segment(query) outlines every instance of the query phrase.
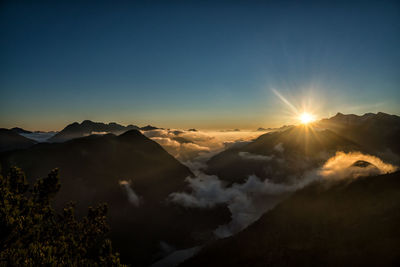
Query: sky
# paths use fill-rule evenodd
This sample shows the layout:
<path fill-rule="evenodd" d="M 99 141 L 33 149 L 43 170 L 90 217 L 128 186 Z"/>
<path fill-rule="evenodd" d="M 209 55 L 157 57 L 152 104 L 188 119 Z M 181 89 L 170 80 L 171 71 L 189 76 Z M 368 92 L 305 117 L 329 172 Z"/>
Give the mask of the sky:
<path fill-rule="evenodd" d="M 142 125 L 150 124 L 167 128 L 227 129 L 231 128 L 254 129 L 261 127 L 275 127 L 292 123 L 295 118 L 292 110 L 282 97 L 298 110 L 310 111 L 319 118 L 332 116 L 338 112 L 360 114 L 379 111 L 400 115 L 400 3 L 396 1 L 161 1 L 112 1 L 53 1 L 1 1 L 0 9 L 0 127 L 8 128 L 17 126 L 33 130 L 59 130 L 71 122 L 86 120 Z"/>

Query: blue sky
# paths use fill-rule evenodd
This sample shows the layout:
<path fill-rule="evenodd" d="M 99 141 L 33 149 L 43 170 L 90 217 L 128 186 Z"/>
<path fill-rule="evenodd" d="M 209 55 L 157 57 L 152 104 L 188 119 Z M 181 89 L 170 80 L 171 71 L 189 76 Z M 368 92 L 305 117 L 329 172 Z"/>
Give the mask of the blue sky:
<path fill-rule="evenodd" d="M 56 130 L 72 122 L 87 119 L 144 125 L 151 123 L 162 127 L 181 128 L 243 128 L 272 127 L 293 122 L 293 116 L 272 90 L 277 90 L 297 107 L 305 105 L 319 117 L 326 117 L 338 112 L 359 114 L 379 111 L 400 114 L 400 4 L 395 1 L 301 1 L 234 1 L 195 1 L 163 2 L 151 1 L 130 3 L 126 1 L 112 4 L 108 2 L 42 1 L 38 4 L 16 1 L 2 2 L 0 10 L 0 127 L 20 126 L 31 129 Z"/>

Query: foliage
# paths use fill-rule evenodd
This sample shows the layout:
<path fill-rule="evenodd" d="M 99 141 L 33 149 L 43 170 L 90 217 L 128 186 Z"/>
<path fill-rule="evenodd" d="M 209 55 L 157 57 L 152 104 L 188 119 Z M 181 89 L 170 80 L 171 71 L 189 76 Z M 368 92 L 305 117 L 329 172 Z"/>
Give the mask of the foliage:
<path fill-rule="evenodd" d="M 59 190 L 60 186 L 57 169 L 51 171 L 47 177 L 37 181 L 31 190 L 23 172 L 19 169 L 14 167 L 6 177 L 0 176 L 0 265 L 19 266 L 121 266 L 118 252 L 113 254 L 111 243 L 105 236 L 109 229 L 106 220 L 107 206 L 103 204 L 95 208 L 90 207 L 87 216 L 79 220 L 74 216 L 74 203 L 68 204 L 61 213 L 57 213 L 50 205 L 51 201 Z"/>

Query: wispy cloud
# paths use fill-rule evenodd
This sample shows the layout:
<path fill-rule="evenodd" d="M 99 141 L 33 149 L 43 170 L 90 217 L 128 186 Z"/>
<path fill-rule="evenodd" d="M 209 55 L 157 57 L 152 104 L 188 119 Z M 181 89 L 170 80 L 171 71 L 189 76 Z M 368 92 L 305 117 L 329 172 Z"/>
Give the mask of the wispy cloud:
<path fill-rule="evenodd" d="M 128 199 L 130 203 L 137 207 L 141 204 L 141 201 L 139 197 L 134 191 L 131 186 L 131 182 L 126 180 L 120 180 L 119 183 L 125 190 L 128 197 Z"/>

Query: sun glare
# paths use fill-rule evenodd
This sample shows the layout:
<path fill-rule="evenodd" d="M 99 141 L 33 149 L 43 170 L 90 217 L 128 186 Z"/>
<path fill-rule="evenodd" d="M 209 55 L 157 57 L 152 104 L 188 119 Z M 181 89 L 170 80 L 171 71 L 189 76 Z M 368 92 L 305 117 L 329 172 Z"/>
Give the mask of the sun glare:
<path fill-rule="evenodd" d="M 315 120 L 315 116 L 309 113 L 305 112 L 303 113 L 299 116 L 300 123 L 301 122 L 303 124 L 307 124 L 314 121 Z"/>

